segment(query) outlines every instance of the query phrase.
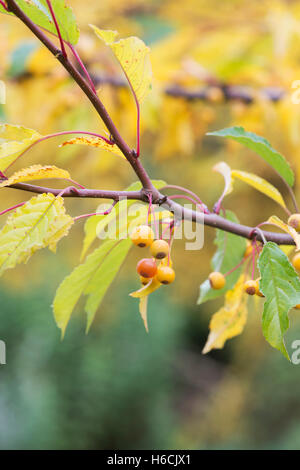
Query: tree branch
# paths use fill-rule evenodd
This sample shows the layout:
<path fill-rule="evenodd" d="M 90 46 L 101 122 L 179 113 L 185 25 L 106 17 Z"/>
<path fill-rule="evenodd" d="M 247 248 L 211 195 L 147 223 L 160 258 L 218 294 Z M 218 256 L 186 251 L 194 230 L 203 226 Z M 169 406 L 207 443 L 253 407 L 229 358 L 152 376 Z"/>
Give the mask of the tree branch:
<path fill-rule="evenodd" d="M 82 90 L 90 101 L 102 119 L 114 141 L 123 153 L 132 167 L 142 184 L 143 190 L 135 192 L 119 191 L 109 191 L 81 189 L 71 187 L 63 190 L 63 197 L 102 198 L 117 201 L 123 197 L 128 199 L 149 202 L 149 194 L 151 194 L 152 203 L 162 205 L 186 220 L 190 220 L 229 232 L 233 233 L 246 238 L 251 239 L 255 236 L 257 240 L 263 241 L 263 236 L 267 241 L 272 241 L 278 244 L 293 245 L 294 241 L 289 235 L 263 231 L 259 230 L 255 231 L 255 228 L 242 225 L 231 222 L 223 218 L 216 214 L 204 214 L 198 211 L 187 209 L 160 193 L 154 188 L 148 175 L 135 153 L 123 139 L 104 106 L 89 84 L 80 73 L 55 45 L 42 30 L 31 21 L 18 6 L 14 0 L 6 0 L 9 11 L 13 12 L 33 33 L 59 61 Z M 37 193 L 51 193 L 57 196 L 62 194 L 62 190 L 43 187 L 23 183 L 19 183 L 9 186 L 12 188 Z M 224 87 L 223 85 L 222 89 L 225 95 L 240 99 L 240 97 L 232 91 L 232 87 Z M 178 96 L 178 88 L 167 91 L 171 96 Z M 243 101 L 252 102 L 252 98 L 245 95 Z M 186 98 L 193 99 L 194 95 L 187 95 Z M 278 97 L 274 96 L 272 100 L 276 101 Z"/>
<path fill-rule="evenodd" d="M 8 10 L 15 14 L 32 32 L 59 61 L 82 90 L 94 107 L 106 126 L 115 143 L 120 149 L 132 167 L 142 184 L 144 188 L 156 194 L 157 192 L 153 186 L 147 173 L 140 162 L 140 159 L 136 158 L 135 152 L 131 149 L 122 137 L 103 104 L 84 78 L 72 63 L 62 53 L 41 29 L 31 21 L 31 20 L 21 9 L 14 0 L 7 0 Z"/>
<path fill-rule="evenodd" d="M 248 239 L 253 239 L 254 235 L 258 241 L 263 241 L 262 233 L 267 241 L 272 241 L 280 245 L 295 245 L 294 240 L 287 234 L 278 233 L 259 230 L 255 233 L 255 227 L 251 227 L 235 223 L 221 217 L 216 214 L 204 214 L 198 211 L 185 208 L 157 191 L 157 195 L 151 199 L 154 204 L 158 204 L 179 216 L 185 220 L 191 220 L 197 223 L 203 223 L 208 226 L 238 235 Z M 117 201 L 123 198 L 149 203 L 148 193 L 144 188 L 140 191 L 112 191 L 88 189 L 79 189 L 71 187 L 65 190 L 62 197 L 73 198 L 88 198 L 109 199 Z M 6 187 L 39 194 L 44 193 L 51 193 L 57 196 L 62 193 L 62 189 L 55 189 L 23 183 L 19 183 Z"/>
<path fill-rule="evenodd" d="M 201 86 L 191 89 L 177 85 L 171 85 L 165 88 L 164 92 L 166 95 L 187 100 L 195 100 L 210 101 L 210 92 L 212 88 L 220 88 L 223 93 L 225 101 L 239 101 L 246 104 L 250 104 L 257 100 L 258 96 L 263 98 L 272 102 L 277 102 L 287 94 L 283 89 L 275 87 L 266 87 L 256 90 L 248 86 L 242 86 L 216 83 L 218 84 L 205 86 Z M 97 87 L 102 84 L 112 85 L 114 87 L 127 87 L 127 82 L 120 77 L 103 75 L 104 76 L 97 75 L 93 75 L 93 79 Z"/>

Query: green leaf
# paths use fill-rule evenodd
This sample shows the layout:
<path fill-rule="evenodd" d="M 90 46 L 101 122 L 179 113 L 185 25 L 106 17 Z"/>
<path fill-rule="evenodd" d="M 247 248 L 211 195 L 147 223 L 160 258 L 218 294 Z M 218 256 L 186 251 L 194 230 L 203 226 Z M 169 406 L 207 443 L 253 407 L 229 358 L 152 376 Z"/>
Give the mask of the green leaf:
<path fill-rule="evenodd" d="M 35 24 L 56 35 L 57 37 L 57 31 L 48 7 L 46 0 L 16 0 L 16 2 L 22 10 Z M 66 41 L 72 44 L 76 44 L 79 37 L 79 30 L 77 26 L 75 17 L 71 8 L 67 6 L 64 0 L 52 0 L 52 6 L 61 31 L 62 38 Z M 12 15 L 14 13 L 8 13 L 0 4 L 0 12 Z"/>
<path fill-rule="evenodd" d="M 243 127 L 231 127 L 206 134 L 209 135 L 228 138 L 238 142 L 257 153 L 282 176 L 291 187 L 294 183 L 294 174 L 288 162 L 280 153 L 273 149 L 268 141 L 254 133 L 245 131 Z"/>
<path fill-rule="evenodd" d="M 228 233 L 221 230 L 217 230 L 215 242 L 217 246 L 217 250 L 212 259 L 212 270 L 221 272 L 225 274 L 237 265 L 242 259 L 244 255 L 246 247 L 246 241 L 245 239 L 234 234 Z M 226 284 L 223 289 L 217 290 L 212 289 L 208 280 L 203 282 L 200 287 L 200 293 L 197 304 L 200 304 L 218 297 L 224 294 L 236 284 L 240 275 L 242 268 L 239 268 L 226 277 Z M 237 217 L 230 211 L 226 211 L 226 218 L 233 222 L 238 223 Z"/>
<path fill-rule="evenodd" d="M 91 324 L 96 310 L 104 296 L 109 286 L 116 275 L 123 261 L 131 246 L 131 240 L 125 240 L 118 242 L 114 240 L 107 240 L 100 245 L 94 252 L 89 255 L 84 263 L 76 267 L 69 276 L 66 277 L 60 285 L 57 290 L 53 304 L 54 317 L 58 326 L 62 331 L 62 336 L 64 336 L 66 328 L 70 319 L 72 313 L 78 301 L 83 294 L 88 295 L 86 306 L 86 311 L 88 315 L 88 322 L 87 329 Z"/>
<path fill-rule="evenodd" d="M 27 149 L 34 143 L 42 137 L 39 133 L 34 130 L 23 127 L 18 125 L 0 124 L 0 171 L 4 171 Z"/>
<path fill-rule="evenodd" d="M 289 356 L 284 341 L 283 337 L 289 326 L 289 322 L 288 313 L 290 309 L 300 303 L 300 281 L 298 275 L 289 261 L 285 253 L 273 242 L 267 242 L 264 247 L 259 259 L 258 263 L 261 276 L 260 287 L 261 292 L 265 295 L 266 299 L 264 307 L 262 322 L 263 333 L 268 342 L 275 348 L 282 352 L 285 357 L 289 360 Z"/>
<path fill-rule="evenodd" d="M 55 251 L 57 242 L 64 236 L 68 234 L 69 229 L 73 223 L 73 219 L 65 213 L 65 209 L 63 203 L 63 199 L 50 194 L 42 194 L 32 198 L 8 217 L 6 224 L 0 232 L 0 276 L 6 270 L 15 267 L 17 263 L 27 262 L 33 253 L 40 249 L 48 246 L 53 251 Z"/>
<path fill-rule="evenodd" d="M 122 219 L 123 215 L 127 214 L 129 207 L 137 202 L 133 200 L 125 200 L 119 202 L 114 209 L 110 214 L 106 215 L 93 216 L 89 218 L 85 224 L 84 230 L 85 234 L 81 256 L 81 260 L 84 258 L 88 250 L 97 237 L 97 235 L 104 231 L 104 230 L 114 219 L 118 218 Z M 136 191 L 141 190 L 142 186 L 140 182 L 135 182 L 125 189 L 128 191 Z M 165 181 L 159 180 L 153 180 L 152 183 L 156 189 L 159 189 L 166 185 Z"/>
<path fill-rule="evenodd" d="M 110 285 L 116 276 L 128 253 L 132 245 L 131 239 L 126 239 L 117 243 L 114 249 L 107 255 L 102 264 L 101 267 L 95 274 L 88 285 L 85 293 L 88 297 L 85 307 L 85 310 L 87 314 L 87 331 L 89 331 L 97 310 Z"/>

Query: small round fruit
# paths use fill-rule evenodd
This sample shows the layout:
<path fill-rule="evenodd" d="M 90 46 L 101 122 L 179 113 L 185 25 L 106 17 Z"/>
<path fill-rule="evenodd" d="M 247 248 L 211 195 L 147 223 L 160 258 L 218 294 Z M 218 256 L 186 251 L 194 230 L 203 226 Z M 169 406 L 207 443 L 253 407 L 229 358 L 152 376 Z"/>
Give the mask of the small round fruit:
<path fill-rule="evenodd" d="M 300 214 L 293 214 L 289 217 L 288 221 L 288 225 L 289 225 L 298 231 L 300 231 Z"/>
<path fill-rule="evenodd" d="M 253 248 L 252 244 L 248 241 L 247 240 L 246 250 L 245 248 L 244 258 L 246 258 L 252 254 L 253 252 Z"/>
<path fill-rule="evenodd" d="M 298 304 L 293 308 L 295 309 L 299 309 L 300 311 L 300 304 Z"/>
<path fill-rule="evenodd" d="M 142 247 L 146 247 L 151 245 L 154 239 L 154 233 L 151 227 L 150 227 L 146 225 L 140 225 L 133 230 L 130 237 L 133 243 L 137 246 Z"/>
<path fill-rule="evenodd" d="M 145 258 L 140 260 L 137 264 L 137 270 L 138 274 L 144 278 L 151 278 L 155 276 L 157 271 L 157 267 L 155 261 L 155 260 L 149 258 Z"/>
<path fill-rule="evenodd" d="M 211 286 L 212 288 L 217 290 L 221 289 L 225 286 L 226 282 L 226 280 L 223 274 L 219 272 L 211 272 L 208 278 Z"/>
<path fill-rule="evenodd" d="M 151 243 L 150 249 L 152 256 L 156 258 L 157 259 L 162 259 L 166 257 L 168 255 L 169 251 L 169 244 L 164 240 L 159 239 L 154 241 L 153 241 L 152 245 Z"/>
<path fill-rule="evenodd" d="M 299 253 L 295 255 L 292 260 L 292 263 L 295 269 L 300 272 L 300 253 Z"/>
<path fill-rule="evenodd" d="M 249 280 L 245 282 L 244 287 L 244 291 L 249 295 L 253 295 L 257 294 L 258 290 L 258 288 L 257 281 L 253 280 Z"/>
<path fill-rule="evenodd" d="M 175 278 L 175 271 L 169 266 L 159 266 L 157 270 L 157 272 L 156 279 L 163 284 L 169 284 L 173 282 Z"/>

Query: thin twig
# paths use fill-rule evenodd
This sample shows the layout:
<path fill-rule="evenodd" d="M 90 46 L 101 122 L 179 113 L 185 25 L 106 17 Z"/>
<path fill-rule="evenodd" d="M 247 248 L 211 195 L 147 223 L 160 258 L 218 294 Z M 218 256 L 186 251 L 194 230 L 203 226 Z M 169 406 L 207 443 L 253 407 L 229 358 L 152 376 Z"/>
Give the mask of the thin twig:
<path fill-rule="evenodd" d="M 56 29 L 60 44 L 61 48 L 61 51 L 64 57 L 67 58 L 67 55 L 64 43 L 60 30 L 53 8 L 50 0 L 46 0 L 48 7 L 54 23 Z"/>

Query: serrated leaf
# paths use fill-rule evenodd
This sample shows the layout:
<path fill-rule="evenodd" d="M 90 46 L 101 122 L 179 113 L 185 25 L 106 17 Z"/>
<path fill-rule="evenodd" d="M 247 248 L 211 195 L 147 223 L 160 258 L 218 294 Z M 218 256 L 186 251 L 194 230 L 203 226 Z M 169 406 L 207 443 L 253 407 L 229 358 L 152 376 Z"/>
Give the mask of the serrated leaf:
<path fill-rule="evenodd" d="M 102 30 L 95 26 L 91 25 L 96 35 L 102 40 L 111 48 L 119 62 L 136 96 L 137 100 L 141 103 L 146 97 L 150 91 L 152 86 L 152 72 L 150 58 L 150 49 L 146 46 L 142 40 L 136 37 L 131 37 L 114 42 L 118 33 L 116 31 Z"/>
<path fill-rule="evenodd" d="M 32 198 L 8 217 L 6 224 L 0 232 L 0 276 L 6 270 L 15 267 L 17 263 L 27 262 L 31 255 L 41 248 L 48 247 L 55 252 L 57 242 L 63 237 L 67 235 L 70 228 L 73 223 L 73 219 L 65 213 L 65 209 L 63 203 L 63 199 L 50 194 L 42 194 Z"/>
<path fill-rule="evenodd" d="M 220 173 L 223 177 L 225 182 L 225 185 L 222 197 L 222 200 L 225 195 L 227 195 L 231 193 L 233 188 L 232 186 L 231 169 L 227 163 L 223 162 L 220 162 L 213 166 L 213 171 Z"/>
<path fill-rule="evenodd" d="M 10 185 L 22 182 L 52 178 L 57 178 L 70 179 L 70 175 L 68 171 L 58 168 L 55 166 L 46 165 L 48 166 L 34 165 L 19 171 L 15 173 L 7 179 L 1 182 L 0 183 L 0 187 L 10 186 Z"/>
<path fill-rule="evenodd" d="M 231 173 L 232 177 L 240 180 L 248 184 L 259 191 L 272 199 L 286 209 L 286 205 L 279 191 L 274 186 L 264 179 L 254 174 L 242 171 L 236 170 L 232 170 Z"/>
<path fill-rule="evenodd" d="M 115 277 L 131 246 L 130 240 L 124 240 L 117 242 L 114 240 L 109 240 L 104 242 L 88 256 L 85 262 L 74 269 L 71 274 L 64 279 L 58 288 L 54 299 L 53 306 L 54 315 L 57 325 L 61 329 L 63 337 L 73 311 L 78 301 L 83 294 L 88 296 L 85 309 L 88 316 L 87 331 L 93 320 L 95 313 L 109 286 Z"/>
<path fill-rule="evenodd" d="M 206 134 L 209 135 L 228 138 L 238 142 L 257 153 L 283 177 L 290 186 L 293 186 L 294 182 L 294 174 L 288 162 L 280 153 L 275 150 L 265 138 L 259 136 L 254 133 L 245 131 L 243 127 L 231 127 Z"/>
<path fill-rule="evenodd" d="M 282 352 L 285 357 L 290 359 L 284 342 L 284 335 L 289 327 L 289 322 L 288 313 L 291 308 L 300 303 L 300 281 L 298 275 L 285 254 L 274 242 L 267 242 L 264 246 L 258 262 L 261 277 L 260 284 L 260 290 L 264 295 L 266 299 L 264 306 L 262 321 L 263 334 L 269 343 L 275 348 Z"/>
<path fill-rule="evenodd" d="M 204 355 L 213 349 L 221 349 L 227 340 L 242 333 L 247 320 L 247 300 L 244 291 L 244 275 L 241 275 L 234 288 L 226 293 L 224 306 L 212 316 L 209 327 L 210 331 L 207 341 L 202 352 Z"/>
<path fill-rule="evenodd" d="M 246 247 L 246 241 L 245 239 L 234 234 L 228 233 L 221 230 L 217 230 L 215 242 L 217 246 L 217 250 L 212 259 L 211 267 L 213 271 L 219 271 L 225 274 L 237 265 L 242 259 L 244 255 Z M 200 287 L 200 293 L 197 304 L 200 304 L 223 295 L 225 292 L 233 287 L 239 278 L 242 268 L 238 268 L 226 277 L 226 284 L 223 289 L 217 290 L 212 289 L 208 280 L 203 282 Z M 226 218 L 233 222 L 238 223 L 237 217 L 230 211 L 226 211 Z"/>
<path fill-rule="evenodd" d="M 102 150 L 106 150 L 114 154 L 123 158 L 126 158 L 116 144 L 112 144 L 112 145 L 106 142 L 102 139 L 98 137 L 77 137 L 64 142 L 59 146 L 63 146 L 76 144 L 74 145 L 83 145 L 92 146 L 98 148 Z"/>
<path fill-rule="evenodd" d="M 279 217 L 275 216 L 271 216 L 266 223 L 269 223 L 275 225 L 287 233 L 294 239 L 296 246 L 296 251 L 300 251 L 300 234 L 292 227 L 282 221 Z"/>
<path fill-rule="evenodd" d="M 85 291 L 85 295 L 89 295 L 85 307 L 85 311 L 87 314 L 87 331 L 89 331 L 97 310 L 102 300 L 110 285 L 116 276 L 128 253 L 132 245 L 131 239 L 124 239 L 126 240 L 119 241 L 111 252 L 107 254 L 99 270 L 98 270 L 90 281 Z"/>
<path fill-rule="evenodd" d="M 37 25 L 57 36 L 57 31 L 48 7 L 46 0 L 15 0 L 17 4 L 28 17 Z M 75 17 L 71 8 L 67 6 L 64 0 L 52 0 L 51 2 L 57 21 L 59 25 L 62 37 L 64 40 L 72 44 L 76 44 L 79 38 L 79 30 L 77 26 Z M 0 4 L 0 12 L 12 15 L 14 15 L 13 13 L 7 12 Z"/>
<path fill-rule="evenodd" d="M 97 237 L 115 218 L 119 217 L 121 221 L 127 212 L 130 206 L 137 202 L 133 200 L 123 200 L 118 203 L 110 214 L 106 215 L 93 216 L 88 219 L 85 224 L 84 228 L 85 236 L 81 255 L 81 259 L 84 258 L 88 250 Z M 141 190 L 142 186 L 140 182 L 136 182 L 126 188 L 126 191 L 136 191 Z M 159 180 L 152 180 L 152 183 L 156 189 L 159 189 L 166 185 L 166 182 Z M 130 218 L 127 222 L 131 222 Z"/>
<path fill-rule="evenodd" d="M 42 137 L 39 133 L 34 130 L 23 127 L 18 125 L 0 124 L 0 171 L 5 171 L 18 157 L 18 156 L 34 143 Z"/>

